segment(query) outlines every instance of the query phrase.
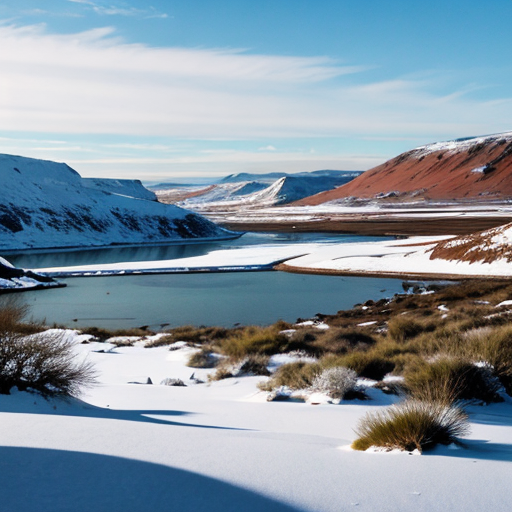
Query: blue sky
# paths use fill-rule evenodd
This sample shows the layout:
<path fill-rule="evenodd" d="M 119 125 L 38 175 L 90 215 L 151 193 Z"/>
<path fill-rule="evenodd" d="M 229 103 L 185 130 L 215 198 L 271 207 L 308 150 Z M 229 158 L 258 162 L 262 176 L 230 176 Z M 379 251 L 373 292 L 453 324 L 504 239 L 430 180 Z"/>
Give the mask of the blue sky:
<path fill-rule="evenodd" d="M 368 169 L 412 147 L 435 141 L 512 130 L 512 68 L 510 64 L 512 1 L 494 0 L 489 3 L 452 0 L 422 2 L 369 0 L 177 0 L 173 1 L 111 0 L 2 0 L 0 8 L 0 152 L 65 161 L 85 176 L 128 177 L 155 180 L 175 177 L 220 176 L 235 172 L 303 171 L 321 169 Z"/>

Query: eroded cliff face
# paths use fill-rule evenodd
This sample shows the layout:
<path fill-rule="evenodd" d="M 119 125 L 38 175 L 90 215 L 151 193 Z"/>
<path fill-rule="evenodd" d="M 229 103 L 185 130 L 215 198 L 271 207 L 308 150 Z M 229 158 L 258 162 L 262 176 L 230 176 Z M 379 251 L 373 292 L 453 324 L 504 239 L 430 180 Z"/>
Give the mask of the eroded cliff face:
<path fill-rule="evenodd" d="M 512 132 L 489 136 L 465 139 L 423 146 L 402 154 L 366 172 L 347 184 L 336 189 L 309 197 L 294 204 L 301 205 L 315 205 L 348 198 L 375 199 L 389 199 L 398 198 L 404 201 L 421 200 L 472 200 L 477 201 L 507 199 L 512 197 Z"/>

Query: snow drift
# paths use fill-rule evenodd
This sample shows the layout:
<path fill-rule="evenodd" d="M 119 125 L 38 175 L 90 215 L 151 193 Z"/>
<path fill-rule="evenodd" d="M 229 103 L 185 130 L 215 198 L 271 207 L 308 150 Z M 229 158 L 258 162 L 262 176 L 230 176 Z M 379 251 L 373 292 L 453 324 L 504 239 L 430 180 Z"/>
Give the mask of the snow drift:
<path fill-rule="evenodd" d="M 217 226 L 203 217 L 175 206 L 161 204 L 155 201 L 151 192 L 145 190 L 139 182 L 123 180 L 84 179 L 66 164 L 9 155 L 0 155 L 0 251 L 39 248 L 102 246 L 120 244 L 161 243 L 185 239 L 213 239 L 234 237 L 232 233 Z"/>

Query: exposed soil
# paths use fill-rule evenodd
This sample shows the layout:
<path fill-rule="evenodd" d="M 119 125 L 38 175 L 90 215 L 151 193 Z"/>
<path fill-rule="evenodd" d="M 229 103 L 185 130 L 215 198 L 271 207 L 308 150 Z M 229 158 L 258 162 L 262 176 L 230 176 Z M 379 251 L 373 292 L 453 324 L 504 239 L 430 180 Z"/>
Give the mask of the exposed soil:
<path fill-rule="evenodd" d="M 361 215 L 331 216 L 327 218 L 313 221 L 287 220 L 278 220 L 271 222 L 221 222 L 222 226 L 235 231 L 300 232 L 326 232 L 375 236 L 427 236 L 450 235 L 464 235 L 502 225 L 512 221 L 512 217 L 492 216 L 478 217 L 450 217 L 422 218 L 411 216 L 404 216 L 396 217 L 379 215 Z"/>

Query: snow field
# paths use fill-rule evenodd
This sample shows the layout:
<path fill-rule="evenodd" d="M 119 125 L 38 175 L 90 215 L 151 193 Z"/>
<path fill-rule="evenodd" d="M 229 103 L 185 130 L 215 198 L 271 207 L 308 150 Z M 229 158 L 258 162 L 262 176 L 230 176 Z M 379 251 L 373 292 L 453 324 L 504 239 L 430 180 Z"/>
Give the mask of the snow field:
<path fill-rule="evenodd" d="M 147 510 L 214 511 L 342 511 L 346 510 L 389 511 L 431 510 L 479 511 L 483 510 L 508 511 L 512 503 L 508 487 L 512 473 L 512 403 L 470 408 L 472 427 L 467 449 L 458 450 L 442 447 L 427 455 L 412 457 L 405 453 L 359 453 L 346 448 L 354 438 L 353 428 L 365 412 L 390 403 L 394 399 L 372 390 L 372 401 L 322 405 L 282 402 L 268 403 L 255 386 L 263 377 L 246 377 L 205 384 L 191 384 L 189 376 L 205 377 L 209 370 L 190 369 L 184 365 L 191 348 L 168 351 L 168 347 L 144 348 L 140 342 L 130 347 L 93 343 L 76 345 L 77 353 L 95 363 L 99 373 L 99 385 L 85 392 L 81 401 L 47 401 L 25 392 L 0 397 L 0 455 L 2 511 L 132 511 Z M 166 377 L 182 378 L 188 387 L 160 386 L 159 382 Z M 151 378 L 153 385 L 127 383 Z"/>

